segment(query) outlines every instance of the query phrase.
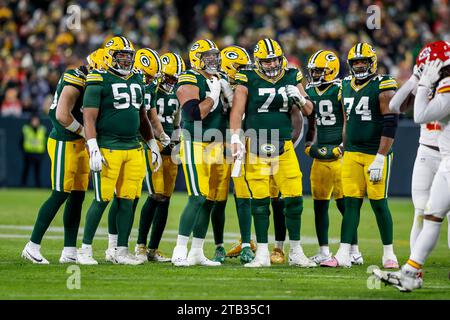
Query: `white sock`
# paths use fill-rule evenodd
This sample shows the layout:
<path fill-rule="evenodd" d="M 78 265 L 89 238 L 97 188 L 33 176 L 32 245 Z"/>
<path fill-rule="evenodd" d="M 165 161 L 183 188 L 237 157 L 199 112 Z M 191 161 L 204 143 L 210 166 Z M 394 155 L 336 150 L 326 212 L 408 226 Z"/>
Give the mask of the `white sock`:
<path fill-rule="evenodd" d="M 85 249 L 93 250 L 92 249 L 92 245 L 88 244 L 86 244 L 82 243 L 82 247 L 80 248 Z"/>
<path fill-rule="evenodd" d="M 300 244 L 300 240 L 290 240 L 290 250 L 294 252 L 303 252 L 302 248 Z"/>
<path fill-rule="evenodd" d="M 412 266 L 407 263 L 400 269 L 407 271 L 415 273 L 418 273 L 416 272 L 421 271 Z"/>
<path fill-rule="evenodd" d="M 118 235 L 116 234 L 108 234 L 108 249 L 115 249 L 113 248 L 117 247 L 117 241 Z"/>
<path fill-rule="evenodd" d="M 275 241 L 275 247 L 282 250 L 284 249 L 284 241 Z"/>
<path fill-rule="evenodd" d="M 435 246 L 439 237 L 440 229 L 443 222 L 439 222 L 428 220 L 424 220 L 423 228 L 416 241 L 411 253 L 410 259 L 420 264 L 424 264 L 425 261 Z"/>
<path fill-rule="evenodd" d="M 448 247 L 450 250 L 450 211 L 447 215 L 448 227 Z"/>
<path fill-rule="evenodd" d="M 193 237 L 192 242 L 191 249 L 202 249 L 203 247 L 204 241 L 205 240 L 201 238 L 197 238 Z"/>
<path fill-rule="evenodd" d="M 423 227 L 423 218 L 424 210 L 422 209 L 415 209 L 415 213 L 413 223 L 410 234 L 410 249 L 412 252 L 412 249 Z"/>
<path fill-rule="evenodd" d="M 64 247 L 63 250 L 63 254 L 68 255 L 76 255 L 77 251 L 77 248 L 75 247 Z"/>
<path fill-rule="evenodd" d="M 257 245 L 257 249 L 256 254 L 263 255 L 267 255 L 269 251 L 268 250 L 268 243 L 258 243 Z"/>
<path fill-rule="evenodd" d="M 223 243 L 219 243 L 221 244 L 216 244 L 216 248 L 221 247 L 223 247 Z"/>
<path fill-rule="evenodd" d="M 331 253 L 329 251 L 329 246 L 320 246 L 319 249 L 320 254 L 327 256 Z"/>
<path fill-rule="evenodd" d="M 348 256 L 350 255 L 350 251 L 351 245 L 346 243 L 341 243 L 337 253 L 335 254 L 338 255 Z"/>
<path fill-rule="evenodd" d="M 116 247 L 116 253 L 118 253 L 122 254 L 126 253 L 127 250 L 128 252 L 128 247 L 120 246 L 118 247 Z"/>
<path fill-rule="evenodd" d="M 383 245 L 383 257 L 389 258 L 395 256 L 393 248 L 393 247 L 392 243 L 391 245 Z"/>
<path fill-rule="evenodd" d="M 350 252 L 352 254 L 357 254 L 359 253 L 359 249 L 358 245 L 351 245 Z"/>
<path fill-rule="evenodd" d="M 182 246 L 187 247 L 189 239 L 189 237 L 188 236 L 178 235 L 177 237 L 177 241 L 176 245 L 178 246 Z"/>
<path fill-rule="evenodd" d="M 34 250 L 38 250 L 39 251 L 41 246 L 38 244 L 36 244 L 31 241 L 29 241 L 28 244 L 29 247 Z"/>
<path fill-rule="evenodd" d="M 242 243 L 241 246 L 241 248 L 250 247 L 250 243 Z"/>

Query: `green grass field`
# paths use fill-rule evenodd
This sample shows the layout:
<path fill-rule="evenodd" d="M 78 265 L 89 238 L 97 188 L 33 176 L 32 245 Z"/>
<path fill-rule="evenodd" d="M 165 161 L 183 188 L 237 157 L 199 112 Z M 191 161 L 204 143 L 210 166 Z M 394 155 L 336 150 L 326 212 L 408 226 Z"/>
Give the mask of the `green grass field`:
<path fill-rule="evenodd" d="M 5 189 L 0 191 L 0 299 L 243 299 L 420 299 L 450 299 L 449 262 L 449 250 L 447 246 L 447 221 L 444 222 L 438 244 L 426 263 L 423 288 L 412 293 L 400 293 L 396 289 L 385 287 L 369 289 L 367 283 L 374 284 L 367 269 L 372 265 L 381 265 L 382 247 L 375 219 L 367 200 L 363 207 L 359 231 L 360 248 L 366 264 L 348 269 L 330 269 L 326 268 L 302 269 L 286 265 L 260 269 L 246 269 L 241 266 L 238 259 L 227 260 L 223 266 L 218 268 L 195 267 L 185 268 L 176 268 L 169 264 L 148 263 L 140 266 L 130 266 L 112 265 L 102 261 L 107 243 L 107 221 L 105 213 L 94 241 L 94 256 L 101 264 L 97 266 L 80 266 L 81 289 L 67 289 L 67 281 L 71 274 L 67 265 L 59 265 L 58 260 L 63 243 L 62 212 L 58 214 L 43 240 L 41 253 L 50 261 L 51 265 L 34 265 L 20 258 L 20 254 L 31 233 L 38 208 L 49 194 L 49 190 L 27 190 Z M 390 199 L 390 205 L 394 222 L 394 243 L 399 262 L 404 263 L 409 253 L 409 233 L 412 222 L 413 208 L 410 199 Z M 162 251 L 170 255 L 175 244 L 179 217 L 186 200 L 186 194 L 174 194 L 170 209 L 169 219 L 161 246 Z M 311 198 L 307 197 L 304 202 L 305 206 L 302 221 L 303 248 L 307 255 L 314 255 L 317 249 Z M 227 206 L 225 240 L 227 249 L 240 237 L 233 200 L 231 196 Z M 331 248 L 334 253 L 338 247 L 341 217 L 335 206 L 331 205 L 330 230 Z M 140 209 L 144 201 L 140 201 L 129 246 L 134 248 Z M 212 256 L 214 248 L 211 232 L 204 247 L 206 254 Z M 81 224 L 84 224 L 86 211 L 92 199 L 90 192 L 85 201 Z"/>

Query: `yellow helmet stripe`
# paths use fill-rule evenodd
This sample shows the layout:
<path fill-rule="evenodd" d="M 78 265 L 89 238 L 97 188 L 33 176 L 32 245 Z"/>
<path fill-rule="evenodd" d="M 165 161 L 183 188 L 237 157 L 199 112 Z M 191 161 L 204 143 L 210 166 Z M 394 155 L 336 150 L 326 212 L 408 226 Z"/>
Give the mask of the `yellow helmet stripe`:
<path fill-rule="evenodd" d="M 208 44 L 209 44 L 210 48 L 210 49 L 214 49 L 215 47 L 214 43 L 211 41 L 207 39 L 205 39 Z"/>
<path fill-rule="evenodd" d="M 315 62 L 315 61 L 321 52 L 323 52 L 323 50 L 320 50 L 316 52 L 311 58 L 311 64 L 314 64 Z"/>
<path fill-rule="evenodd" d="M 130 47 L 129 42 L 125 37 L 121 36 L 120 37 L 123 42 L 125 47 Z"/>
<path fill-rule="evenodd" d="M 264 41 L 264 42 L 269 53 L 269 54 L 273 54 L 274 53 L 274 49 L 272 44 L 270 40 L 272 39 L 265 38 Z"/>

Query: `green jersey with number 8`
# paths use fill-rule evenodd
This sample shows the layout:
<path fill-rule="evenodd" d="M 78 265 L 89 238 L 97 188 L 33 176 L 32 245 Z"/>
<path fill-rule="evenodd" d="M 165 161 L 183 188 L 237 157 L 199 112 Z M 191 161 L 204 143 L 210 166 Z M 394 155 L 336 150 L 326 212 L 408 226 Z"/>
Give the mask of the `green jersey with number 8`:
<path fill-rule="evenodd" d="M 317 138 L 316 142 L 319 146 L 326 145 L 332 145 L 336 146 L 342 143 L 342 133 L 344 118 L 342 109 L 340 93 L 341 85 L 340 80 L 328 85 L 322 92 L 316 87 L 307 85 L 305 90 L 308 95 L 314 104 L 314 110 L 316 126 Z"/>
<path fill-rule="evenodd" d="M 121 150 L 128 150 L 140 147 L 139 137 L 140 117 L 140 108 L 145 107 L 144 100 L 144 92 L 145 92 L 142 74 L 133 72 L 127 77 L 120 77 L 108 71 L 104 71 L 94 70 L 87 76 L 85 93 L 83 103 L 83 108 L 98 108 L 99 112 L 96 123 L 97 137 L 99 147 Z"/>
<path fill-rule="evenodd" d="M 282 141 L 290 140 L 292 131 L 291 116 L 291 111 L 293 104 L 292 99 L 287 96 L 286 89 L 287 84 L 295 86 L 304 78 L 300 70 L 292 68 L 282 69 L 282 72 L 276 79 L 272 80 L 260 73 L 257 69 L 247 70 L 242 70 L 236 74 L 236 80 L 237 84 L 245 86 L 248 90 L 248 94 L 244 122 L 244 130 L 254 129 L 259 136 L 258 131 L 266 129 L 269 138 L 271 135 L 271 130 L 275 129 L 279 129 L 279 140 Z"/>
<path fill-rule="evenodd" d="M 385 90 L 397 90 L 397 83 L 395 79 L 388 75 L 377 75 L 372 78 L 360 86 L 356 85 L 354 76 L 346 77 L 342 82 L 342 88 L 341 99 L 347 116 L 346 133 L 346 139 L 345 151 L 352 151 L 375 155 L 378 151 L 382 132 L 382 124 L 383 116 L 380 109 L 379 100 L 379 94 Z"/>

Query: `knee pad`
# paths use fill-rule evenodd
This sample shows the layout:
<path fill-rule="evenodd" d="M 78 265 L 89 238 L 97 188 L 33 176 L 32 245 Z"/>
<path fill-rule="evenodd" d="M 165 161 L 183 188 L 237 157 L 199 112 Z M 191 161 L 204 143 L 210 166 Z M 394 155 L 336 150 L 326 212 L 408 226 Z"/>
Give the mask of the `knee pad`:
<path fill-rule="evenodd" d="M 270 215 L 269 204 L 270 206 L 270 197 L 266 197 L 268 198 L 258 199 L 251 199 L 251 210 L 253 215 Z"/>
<path fill-rule="evenodd" d="M 293 218 L 301 215 L 303 208 L 303 198 L 301 197 L 287 197 L 289 198 L 285 198 L 285 207 L 284 212 L 286 217 L 291 218 Z"/>

